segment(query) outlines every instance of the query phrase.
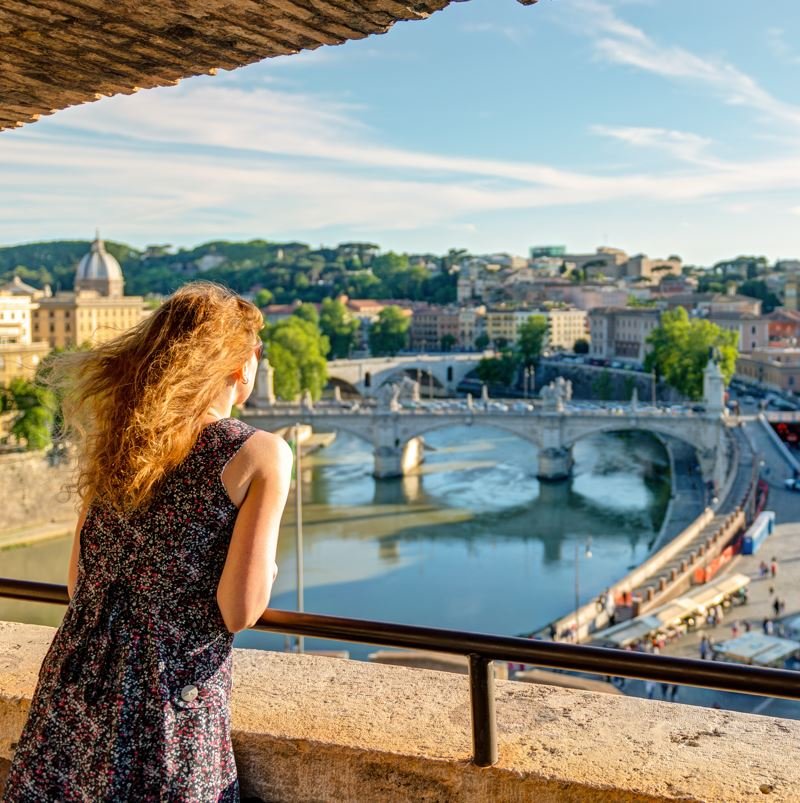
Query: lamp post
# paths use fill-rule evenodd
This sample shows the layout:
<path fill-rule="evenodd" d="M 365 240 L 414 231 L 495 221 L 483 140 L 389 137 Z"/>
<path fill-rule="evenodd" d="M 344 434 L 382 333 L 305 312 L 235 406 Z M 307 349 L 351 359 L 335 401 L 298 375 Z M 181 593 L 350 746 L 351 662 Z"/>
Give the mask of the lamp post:
<path fill-rule="evenodd" d="M 655 370 L 651 374 L 651 401 L 654 408 L 657 402 L 657 379 L 656 375 Z"/>
<path fill-rule="evenodd" d="M 580 597 L 579 574 L 580 548 L 580 544 L 578 540 L 575 543 L 575 642 L 579 644 L 580 638 Z M 588 559 L 592 557 L 591 546 L 592 540 L 589 536 L 584 543 L 584 557 Z"/>
<path fill-rule="evenodd" d="M 301 614 L 304 610 L 304 598 L 303 577 L 304 573 L 303 560 L 303 532 L 302 509 L 302 476 L 300 434 L 300 425 L 298 421 L 294 426 L 295 444 L 295 490 L 296 512 L 296 559 L 297 581 L 297 609 Z M 297 636 L 297 652 L 302 653 L 304 649 L 304 636 Z"/>

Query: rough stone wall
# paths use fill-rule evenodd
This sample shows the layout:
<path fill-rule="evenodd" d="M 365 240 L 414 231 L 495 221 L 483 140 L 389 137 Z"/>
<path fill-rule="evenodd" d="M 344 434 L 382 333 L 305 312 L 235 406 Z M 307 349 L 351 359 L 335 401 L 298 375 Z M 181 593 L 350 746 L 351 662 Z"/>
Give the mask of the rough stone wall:
<path fill-rule="evenodd" d="M 75 504 L 62 490 L 63 485 L 70 479 L 72 467 L 68 464 L 52 465 L 43 452 L 0 454 L 0 531 L 31 525 L 42 524 L 68 519 L 75 515 Z"/>
<path fill-rule="evenodd" d="M 21 125 L 59 109 L 117 94 L 130 94 L 142 88 L 171 85 L 188 76 L 213 73 L 219 68 L 229 70 L 272 56 L 285 55 L 386 32 L 396 21 L 422 19 L 450 4 L 451 0 L 275 0 L 142 0 L 133 3 L 116 0 L 84 0 L 78 3 L 61 0 L 5 0 L 0 6 L 0 130 Z"/>
<path fill-rule="evenodd" d="M 238 649 L 234 651 L 234 692 L 232 704 L 232 735 L 243 795 L 267 801 L 391 801 L 397 803 L 488 801 L 515 803 L 702 801 L 737 803 L 751 800 L 796 801 L 800 782 L 800 762 L 794 760 L 800 740 L 800 722 L 612 695 L 508 681 L 496 681 L 499 762 L 488 769 L 471 765 L 470 714 L 467 677 L 451 673 L 368 664 L 336 658 Z M 40 664 L 54 632 L 52 628 L 0 622 L 0 785 L 28 711 Z"/>
<path fill-rule="evenodd" d="M 598 382 L 605 371 L 608 377 L 610 390 L 608 401 L 630 401 L 633 388 L 637 388 L 638 398 L 642 404 L 649 404 L 652 397 L 652 380 L 650 374 L 608 368 L 579 365 L 557 364 L 542 361 L 536 369 L 536 387 L 540 388 L 562 375 L 573 383 L 573 398 L 583 400 L 600 400 L 598 396 Z M 656 392 L 658 403 L 679 403 L 682 399 L 672 388 L 664 383 L 659 383 Z"/>

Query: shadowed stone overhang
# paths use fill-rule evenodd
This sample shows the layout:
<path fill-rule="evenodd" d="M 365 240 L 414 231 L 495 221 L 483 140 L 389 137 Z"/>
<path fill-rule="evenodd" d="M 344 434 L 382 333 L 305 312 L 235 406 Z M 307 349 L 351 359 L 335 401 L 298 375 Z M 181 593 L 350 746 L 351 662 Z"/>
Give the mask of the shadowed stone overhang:
<path fill-rule="evenodd" d="M 287 55 L 385 32 L 397 21 L 424 19 L 457 0 L 4 0 L 0 1 L 0 130 L 17 127 L 64 108 L 118 94 L 132 94 L 140 89 L 174 85 L 181 79 L 222 69 L 231 70 L 272 56 Z M 538 0 L 517 0 L 524 5 L 532 5 Z"/>

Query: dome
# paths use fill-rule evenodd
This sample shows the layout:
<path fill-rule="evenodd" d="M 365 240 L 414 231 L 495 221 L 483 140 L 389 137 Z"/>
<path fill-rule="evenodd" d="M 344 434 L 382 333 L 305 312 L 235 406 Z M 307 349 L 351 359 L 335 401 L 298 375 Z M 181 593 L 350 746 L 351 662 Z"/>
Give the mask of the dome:
<path fill-rule="evenodd" d="M 76 283 L 84 281 L 122 281 L 123 277 L 121 269 L 117 260 L 105 250 L 104 242 L 100 239 L 99 233 L 91 246 L 91 250 L 79 262 L 76 274 Z"/>

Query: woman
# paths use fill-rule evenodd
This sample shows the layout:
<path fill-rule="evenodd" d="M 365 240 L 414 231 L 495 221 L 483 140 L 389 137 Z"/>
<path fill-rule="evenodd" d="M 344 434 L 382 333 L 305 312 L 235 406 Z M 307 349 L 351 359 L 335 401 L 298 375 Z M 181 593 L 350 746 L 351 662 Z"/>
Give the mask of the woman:
<path fill-rule="evenodd" d="M 50 370 L 48 380 L 61 396 L 65 433 L 77 445 L 78 467 L 75 487 L 83 504 L 73 544 L 68 575 L 69 606 L 42 665 L 30 712 L 8 775 L 4 799 L 8 803 L 40 801 L 237 801 L 239 789 L 230 736 L 231 647 L 234 633 L 254 624 L 266 608 L 277 569 L 275 561 L 279 525 L 290 482 L 292 453 L 284 440 L 230 417 L 233 405 L 242 405 L 251 393 L 262 350 L 260 310 L 231 292 L 212 283 L 198 282 L 184 286 L 142 323 L 92 351 L 61 355 Z"/>

